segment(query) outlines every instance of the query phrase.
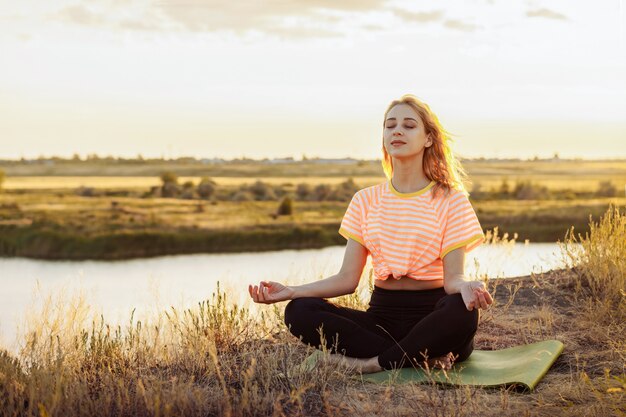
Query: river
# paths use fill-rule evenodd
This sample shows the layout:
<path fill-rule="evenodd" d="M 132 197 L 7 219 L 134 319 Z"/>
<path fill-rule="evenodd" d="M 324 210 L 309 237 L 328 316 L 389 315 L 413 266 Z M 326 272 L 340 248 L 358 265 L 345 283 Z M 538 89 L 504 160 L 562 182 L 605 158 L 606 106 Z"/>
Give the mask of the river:
<path fill-rule="evenodd" d="M 132 310 L 136 308 L 136 318 L 171 307 L 184 308 L 191 307 L 201 300 L 210 298 L 219 281 L 220 288 L 228 291 L 229 301 L 241 305 L 250 303 L 247 286 L 265 279 L 294 284 L 308 282 L 335 274 L 341 267 L 345 246 L 332 246 L 321 249 L 244 253 L 181 255 L 121 261 L 46 261 L 21 258 L 0 258 L 0 283 L 2 287 L 2 302 L 0 306 L 0 345 L 13 351 L 18 346 L 19 336 L 29 314 L 38 320 L 45 297 L 50 297 L 62 306 L 81 294 L 93 313 L 103 314 L 108 323 L 128 322 Z M 517 243 L 513 245 L 483 245 L 466 255 L 466 272 L 468 276 L 512 277 L 544 272 L 564 266 L 557 243 Z M 366 273 L 371 269 L 371 258 L 367 258 Z M 250 304 L 251 309 L 267 306 Z"/>

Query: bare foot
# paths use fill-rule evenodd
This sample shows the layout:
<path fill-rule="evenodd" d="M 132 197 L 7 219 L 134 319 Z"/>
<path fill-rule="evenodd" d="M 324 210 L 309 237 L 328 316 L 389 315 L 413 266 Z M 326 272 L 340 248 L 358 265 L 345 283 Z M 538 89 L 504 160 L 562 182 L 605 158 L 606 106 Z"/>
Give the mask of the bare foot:
<path fill-rule="evenodd" d="M 340 354 L 329 354 L 328 359 L 331 363 L 346 367 L 357 372 L 362 374 L 378 372 L 382 371 L 383 369 L 378 362 L 378 357 L 368 358 L 358 358 L 350 357 Z"/>
<path fill-rule="evenodd" d="M 429 359 L 425 361 L 429 368 L 432 368 L 448 370 L 451 369 L 455 359 L 455 356 L 450 352 L 446 355 Z"/>

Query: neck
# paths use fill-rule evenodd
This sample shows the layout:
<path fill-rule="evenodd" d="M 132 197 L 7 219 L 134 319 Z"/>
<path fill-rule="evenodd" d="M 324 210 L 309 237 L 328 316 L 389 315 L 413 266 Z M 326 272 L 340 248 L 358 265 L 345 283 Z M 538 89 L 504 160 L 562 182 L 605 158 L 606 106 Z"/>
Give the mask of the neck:
<path fill-rule="evenodd" d="M 418 191 L 424 188 L 431 182 L 425 175 L 422 166 L 422 161 L 423 153 L 421 153 L 414 158 L 408 159 L 393 159 L 393 169 L 392 182 L 395 189 L 400 192 L 405 193 L 409 193 Z"/>

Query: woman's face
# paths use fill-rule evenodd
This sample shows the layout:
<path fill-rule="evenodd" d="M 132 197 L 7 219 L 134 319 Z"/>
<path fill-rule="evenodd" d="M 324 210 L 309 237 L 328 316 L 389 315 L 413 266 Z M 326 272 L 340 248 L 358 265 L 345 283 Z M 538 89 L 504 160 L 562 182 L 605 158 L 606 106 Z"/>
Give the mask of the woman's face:
<path fill-rule="evenodd" d="M 385 121 L 383 136 L 384 146 L 390 156 L 397 158 L 404 158 L 411 157 L 423 152 L 424 148 L 432 145 L 431 140 L 426 136 L 424 125 L 419 116 L 413 108 L 406 104 L 398 104 L 390 110 Z"/>

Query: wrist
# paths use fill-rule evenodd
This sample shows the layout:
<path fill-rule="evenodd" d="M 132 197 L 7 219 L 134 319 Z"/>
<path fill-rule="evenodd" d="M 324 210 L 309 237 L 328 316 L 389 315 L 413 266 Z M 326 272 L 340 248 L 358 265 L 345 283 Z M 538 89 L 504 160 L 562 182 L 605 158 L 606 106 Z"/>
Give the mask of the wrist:
<path fill-rule="evenodd" d="M 445 290 L 447 294 L 461 293 L 466 287 L 470 289 L 472 288 L 470 284 L 468 284 L 472 281 L 467 280 L 464 275 L 457 275 L 444 280 L 444 284 Z"/>
<path fill-rule="evenodd" d="M 290 300 L 296 298 L 297 298 L 297 286 L 295 286 L 287 285 L 286 287 L 290 290 L 290 294 L 289 298 Z"/>

